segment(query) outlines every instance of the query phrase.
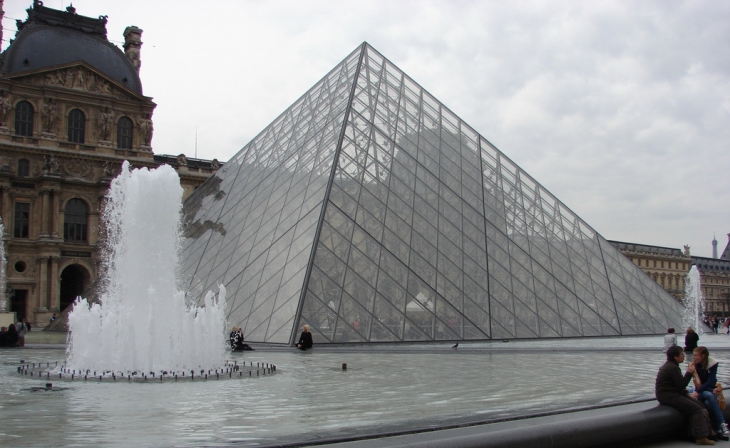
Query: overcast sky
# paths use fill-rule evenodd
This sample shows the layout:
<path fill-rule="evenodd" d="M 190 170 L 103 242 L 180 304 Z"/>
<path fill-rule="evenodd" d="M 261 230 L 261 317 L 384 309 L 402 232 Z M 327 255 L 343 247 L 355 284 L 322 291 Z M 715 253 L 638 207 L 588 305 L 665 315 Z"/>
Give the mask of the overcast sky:
<path fill-rule="evenodd" d="M 711 240 L 716 232 L 720 253 L 727 243 L 730 226 L 730 7 L 729 1 L 353 1 L 228 1 L 73 0 L 79 14 L 89 16 L 109 15 L 108 38 L 121 46 L 123 28 L 132 24 L 144 29 L 141 76 L 145 93 L 156 101 L 154 153 L 195 156 L 202 158 L 226 161 L 362 42 L 367 41 L 535 178 L 607 239 L 679 248 L 689 243 L 693 255 L 711 256 Z M 24 19 L 32 0 L 5 0 L 4 49 L 15 33 L 15 19 Z M 44 0 L 45 6 L 63 10 L 69 3 L 60 0 Z"/>

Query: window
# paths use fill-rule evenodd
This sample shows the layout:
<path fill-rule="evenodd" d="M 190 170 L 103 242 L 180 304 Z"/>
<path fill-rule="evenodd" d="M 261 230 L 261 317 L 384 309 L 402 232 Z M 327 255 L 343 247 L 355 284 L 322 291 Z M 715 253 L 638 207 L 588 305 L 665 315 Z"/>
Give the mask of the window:
<path fill-rule="evenodd" d="M 18 161 L 17 172 L 17 176 L 20 177 L 29 177 L 30 173 L 30 164 L 28 160 L 26 159 L 21 159 Z"/>
<path fill-rule="evenodd" d="M 14 226 L 14 238 L 29 238 L 29 223 L 30 203 L 17 202 L 15 203 Z"/>
<path fill-rule="evenodd" d="M 68 118 L 68 142 L 83 144 L 85 141 L 85 115 L 81 110 L 75 109 L 69 113 Z"/>
<path fill-rule="evenodd" d="M 81 199 L 72 199 L 65 205 L 64 226 L 64 240 L 71 241 L 83 242 L 87 241 L 87 232 L 88 210 L 86 205 Z"/>
<path fill-rule="evenodd" d="M 121 149 L 132 149 L 132 136 L 133 126 L 132 122 L 129 118 L 125 117 L 121 117 L 118 121 L 117 126 L 117 147 Z"/>
<path fill-rule="evenodd" d="M 33 134 L 33 126 L 34 110 L 32 105 L 26 101 L 21 101 L 16 105 L 15 112 L 15 135 L 31 137 Z"/>

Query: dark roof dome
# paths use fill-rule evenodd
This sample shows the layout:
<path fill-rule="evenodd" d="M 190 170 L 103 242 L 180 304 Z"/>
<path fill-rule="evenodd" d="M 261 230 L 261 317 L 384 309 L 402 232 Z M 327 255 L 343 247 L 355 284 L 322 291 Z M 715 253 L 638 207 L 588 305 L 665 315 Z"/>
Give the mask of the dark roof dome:
<path fill-rule="evenodd" d="M 2 55 L 2 70 L 6 76 L 18 73 L 66 64 L 82 60 L 142 96 L 142 86 L 138 73 L 123 51 L 108 41 L 106 37 L 106 15 L 96 19 L 77 15 L 74 8 L 70 7 L 64 12 L 42 6 L 42 1 L 35 0 L 32 8 L 28 9 L 28 19 L 24 22 L 18 21 L 18 30 L 15 38 Z"/>

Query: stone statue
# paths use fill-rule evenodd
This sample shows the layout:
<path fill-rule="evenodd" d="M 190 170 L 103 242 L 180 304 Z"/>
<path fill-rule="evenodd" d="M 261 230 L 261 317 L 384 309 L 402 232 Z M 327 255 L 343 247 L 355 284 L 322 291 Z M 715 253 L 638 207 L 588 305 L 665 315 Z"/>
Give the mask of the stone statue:
<path fill-rule="evenodd" d="M 72 88 L 77 89 L 87 89 L 86 80 L 85 73 L 84 75 L 84 70 L 80 67 L 79 67 L 74 76 Z"/>
<path fill-rule="evenodd" d="M 690 246 L 688 245 L 684 245 L 684 255 L 686 256 L 690 256 Z"/>
<path fill-rule="evenodd" d="M 103 169 L 102 178 L 109 178 L 113 177 L 112 163 L 108 161 L 107 160 L 104 164 Z"/>
<path fill-rule="evenodd" d="M 79 67 L 74 75 L 73 79 L 73 83 L 71 86 L 72 89 L 76 89 L 89 90 L 88 81 L 86 78 L 86 74 L 83 68 Z"/>
<path fill-rule="evenodd" d="M 110 141 L 112 132 L 113 122 L 113 115 L 109 107 L 105 107 L 100 113 L 98 118 L 99 126 L 99 134 L 100 132 L 99 141 Z"/>
<path fill-rule="evenodd" d="M 143 30 L 135 26 L 129 26 L 124 31 L 123 35 L 125 39 L 125 42 L 123 46 L 125 54 L 132 64 L 137 72 L 139 72 L 141 65 L 140 51 L 142 44 L 141 37 Z"/>
<path fill-rule="evenodd" d="M 57 71 L 53 72 L 49 72 L 44 75 L 44 84 L 54 86 L 65 86 L 66 81 L 67 71 Z"/>
<path fill-rule="evenodd" d="M 187 160 L 185 154 L 179 154 L 177 158 L 177 162 L 179 166 L 187 166 Z"/>
<path fill-rule="evenodd" d="M 213 159 L 211 162 L 211 167 L 213 170 L 217 170 L 220 168 L 220 164 L 218 160 L 217 159 Z"/>
<path fill-rule="evenodd" d="M 57 113 L 57 107 L 52 97 L 49 97 L 44 100 L 44 103 L 41 110 L 41 114 L 44 131 L 48 133 L 55 134 L 56 127 Z"/>
<path fill-rule="evenodd" d="M 43 170 L 44 174 L 59 174 L 59 165 L 58 161 L 55 156 L 49 155 L 44 155 L 44 165 Z"/>
<path fill-rule="evenodd" d="M 0 126 L 8 127 L 8 118 L 12 109 L 12 104 L 9 98 L 9 94 L 4 91 L 0 94 Z"/>
<path fill-rule="evenodd" d="M 140 133 L 142 140 L 142 146 L 150 147 L 153 134 L 153 126 L 152 121 L 149 117 L 149 114 L 145 114 L 142 119 L 138 120 L 137 124 L 139 125 Z"/>

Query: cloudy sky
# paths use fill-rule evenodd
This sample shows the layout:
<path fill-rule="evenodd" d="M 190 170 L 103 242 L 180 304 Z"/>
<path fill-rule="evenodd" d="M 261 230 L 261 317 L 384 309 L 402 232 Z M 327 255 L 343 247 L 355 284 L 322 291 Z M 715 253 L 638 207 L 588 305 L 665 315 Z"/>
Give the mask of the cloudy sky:
<path fill-rule="evenodd" d="M 196 157 L 226 161 L 364 40 L 373 46 L 544 185 L 606 238 L 678 248 L 689 243 L 693 255 L 711 256 L 711 240 L 716 232 L 720 251 L 727 245 L 730 219 L 730 2 L 724 1 L 399 1 L 226 1 L 73 0 L 79 14 L 90 16 L 108 15 L 109 39 L 121 46 L 123 28 L 132 24 L 144 29 L 141 76 L 145 93 L 156 101 L 154 147 L 156 154 L 187 154 Z M 15 32 L 15 19 L 24 19 L 32 0 L 5 0 L 4 47 Z M 63 10 L 68 1 L 45 0 L 44 5 Z"/>

